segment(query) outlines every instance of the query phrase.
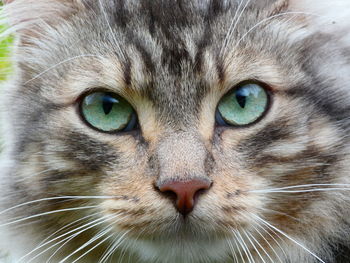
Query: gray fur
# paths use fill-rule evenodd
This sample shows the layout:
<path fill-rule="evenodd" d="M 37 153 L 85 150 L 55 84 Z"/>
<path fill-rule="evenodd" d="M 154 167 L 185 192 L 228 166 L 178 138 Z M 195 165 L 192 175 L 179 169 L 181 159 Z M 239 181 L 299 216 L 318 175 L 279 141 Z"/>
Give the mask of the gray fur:
<path fill-rule="evenodd" d="M 239 246 L 231 251 L 229 244 L 238 244 L 232 232 L 242 228 L 258 240 L 268 253 L 249 242 L 249 235 L 242 234 L 255 261 L 306 262 L 346 262 L 349 243 L 349 167 L 350 101 L 349 77 L 350 46 L 347 40 L 350 28 L 341 35 L 327 18 L 323 28 L 320 18 L 293 1 L 269 0 L 236 1 L 166 0 L 66 0 L 62 2 L 51 0 L 37 0 L 35 9 L 21 0 L 15 0 L 3 8 L 13 26 L 8 32 L 17 31 L 17 40 L 14 54 L 15 74 L 6 85 L 2 98 L 5 138 L 5 149 L 2 157 L 1 192 L 3 209 L 30 201 L 59 196 L 117 196 L 111 200 L 46 200 L 0 214 L 0 233 L 19 245 L 13 248 L 0 239 L 0 245 L 11 252 L 15 261 L 33 249 L 46 237 L 65 225 L 95 212 L 101 213 L 95 219 L 113 213 L 120 220 L 114 224 L 113 234 L 125 234 L 127 238 L 113 258 L 128 262 L 123 250 L 136 262 L 230 262 L 239 256 Z M 81 119 L 77 105 L 82 95 L 96 88 L 104 88 L 124 96 L 133 105 L 139 117 L 140 129 L 128 133 L 106 134 L 90 129 Z M 271 90 L 272 103 L 265 117 L 254 125 L 242 128 L 216 127 L 214 118 L 216 106 L 221 97 L 238 84 L 246 80 L 262 82 Z M 201 196 L 195 209 L 186 223 L 180 219 L 168 197 L 162 195 L 154 188 L 161 182 L 178 179 L 188 180 L 199 177 L 213 182 L 213 187 Z M 297 193 L 253 193 L 262 189 L 280 188 L 307 184 L 338 184 L 339 190 Z M 23 222 L 34 226 L 29 230 L 19 223 L 5 229 L 1 225 L 12 220 L 54 210 L 96 204 L 94 209 L 54 214 Z M 57 262 L 92 238 L 95 232 L 87 231 L 85 236 L 61 249 L 52 262 Z M 290 236 L 255 230 L 258 226 L 252 213 L 270 221 Z M 96 262 L 108 248 L 108 244 L 93 252 L 80 262 Z M 282 242 L 270 240 L 270 247 L 261 237 L 262 233 L 267 240 L 271 235 Z M 55 249 L 35 259 L 42 263 Z M 42 13 L 41 19 L 34 18 L 39 9 Z M 243 252 L 239 262 L 247 262 Z M 306 245 L 304 249 L 290 239 Z M 88 249 L 77 252 L 75 259 Z M 107 224 L 96 228 L 102 231 Z"/>

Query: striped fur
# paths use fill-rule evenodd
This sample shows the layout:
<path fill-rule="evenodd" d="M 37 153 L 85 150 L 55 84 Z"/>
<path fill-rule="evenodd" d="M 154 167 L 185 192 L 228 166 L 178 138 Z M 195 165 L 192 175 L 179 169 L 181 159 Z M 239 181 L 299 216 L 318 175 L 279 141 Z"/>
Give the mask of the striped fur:
<path fill-rule="evenodd" d="M 48 259 L 56 263 L 75 252 L 66 262 L 98 262 L 109 249 L 120 245 L 111 258 L 116 262 L 153 262 L 176 263 L 226 262 L 341 263 L 349 262 L 350 222 L 350 144 L 350 33 L 348 1 L 283 0 L 36 0 L 6 0 L 2 13 L 11 26 L 1 36 L 13 33 L 17 36 L 13 54 L 15 73 L 4 86 L 1 101 L 5 147 L 1 157 L 0 206 L 0 248 L 9 252 L 15 262 L 44 262 Z M 119 94 L 132 104 L 138 115 L 140 129 L 128 133 L 104 134 L 87 127 L 77 112 L 77 102 L 81 95 L 95 88 L 104 88 Z M 215 123 L 215 110 L 221 97 L 239 83 L 247 80 L 263 82 L 271 89 L 272 104 L 265 117 L 254 125 L 242 128 L 218 127 Z M 197 176 L 213 181 L 213 187 L 201 195 L 195 208 L 185 220 L 178 214 L 169 198 L 159 193 L 154 186 L 162 182 L 176 178 L 187 180 Z M 49 237 L 53 242 L 41 247 L 39 243 Z M 96 227 L 82 226 L 95 221 Z"/>

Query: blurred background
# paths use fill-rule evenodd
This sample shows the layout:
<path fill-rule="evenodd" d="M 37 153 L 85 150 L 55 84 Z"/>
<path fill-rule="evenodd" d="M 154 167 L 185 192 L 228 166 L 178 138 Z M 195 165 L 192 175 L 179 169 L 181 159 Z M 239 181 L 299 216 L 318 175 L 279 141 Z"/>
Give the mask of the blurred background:
<path fill-rule="evenodd" d="M 13 42 L 11 38 L 6 38 L 8 39 L 2 39 L 0 43 L 0 81 L 3 81 L 6 77 L 11 71 L 11 64 L 9 60 L 10 48 L 10 47 L 12 43 Z M 5 25 L 1 25 L 0 28 L 0 32 L 3 32 Z"/>
<path fill-rule="evenodd" d="M 0 22 L 0 96 L 2 95 L 1 90 L 3 82 L 11 72 L 10 54 L 11 46 L 13 42 L 12 37 L 6 37 L 8 38 L 1 37 L 2 34 L 8 27 Z M 1 132 L 0 135 L 0 152 L 2 148 Z M 0 14 L 2 10 L 1 8 L 2 6 L 1 0 L 0 1 Z M 0 127 L 1 125 L 1 120 L 0 122 Z"/>
<path fill-rule="evenodd" d="M 11 44 L 13 43 L 12 38 L 5 38 L 7 39 L 0 38 L 0 81 L 3 81 L 6 77 L 11 71 L 11 65 L 9 60 L 10 50 Z M 0 34 L 6 30 L 6 25 L 4 25 L 0 24 Z M 2 5 L 0 0 L 0 2 L 0 9 Z M 0 11 L 1 13 L 1 8 Z"/>

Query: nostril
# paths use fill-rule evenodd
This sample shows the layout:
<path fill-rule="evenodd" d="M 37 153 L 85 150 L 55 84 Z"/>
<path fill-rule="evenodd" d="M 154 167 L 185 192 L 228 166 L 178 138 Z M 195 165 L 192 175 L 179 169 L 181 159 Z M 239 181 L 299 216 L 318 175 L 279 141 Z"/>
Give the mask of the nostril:
<path fill-rule="evenodd" d="M 209 189 L 210 188 L 206 189 L 201 189 L 196 192 L 194 196 L 194 204 L 195 206 L 200 195 L 204 193 L 205 191 Z"/>
<path fill-rule="evenodd" d="M 163 195 L 175 202 L 176 202 L 177 198 L 177 194 L 175 192 L 168 190 L 170 191 L 161 191 Z"/>
<path fill-rule="evenodd" d="M 158 188 L 163 194 L 167 196 L 171 199 L 176 201 L 175 206 L 179 212 L 185 216 L 192 211 L 195 205 L 200 194 L 207 190 L 211 187 L 211 182 L 208 180 L 198 179 L 193 180 L 185 181 L 171 181 L 161 184 Z"/>

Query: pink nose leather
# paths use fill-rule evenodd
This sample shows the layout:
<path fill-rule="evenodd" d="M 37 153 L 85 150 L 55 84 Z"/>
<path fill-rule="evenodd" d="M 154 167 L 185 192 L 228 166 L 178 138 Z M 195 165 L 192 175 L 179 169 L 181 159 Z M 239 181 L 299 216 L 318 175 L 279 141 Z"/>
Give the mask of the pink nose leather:
<path fill-rule="evenodd" d="M 179 212 L 184 216 L 191 212 L 194 208 L 196 199 L 202 191 L 207 190 L 211 187 L 211 183 L 205 180 L 195 179 L 197 180 L 183 181 L 171 181 L 166 183 L 159 186 L 159 190 L 164 193 L 174 193 L 176 196 L 176 207 Z"/>

